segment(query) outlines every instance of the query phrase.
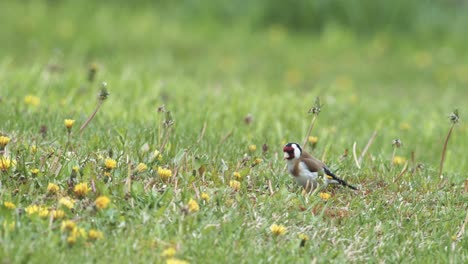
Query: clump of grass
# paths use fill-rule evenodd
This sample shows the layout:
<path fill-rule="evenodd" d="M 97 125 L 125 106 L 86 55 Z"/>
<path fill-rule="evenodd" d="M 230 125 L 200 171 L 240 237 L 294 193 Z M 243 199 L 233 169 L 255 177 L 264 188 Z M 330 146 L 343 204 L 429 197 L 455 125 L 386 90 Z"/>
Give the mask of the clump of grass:
<path fill-rule="evenodd" d="M 448 142 L 450 138 L 454 127 L 459 121 L 459 114 L 458 109 L 455 109 L 449 116 L 450 121 L 452 124 L 449 130 L 445 140 L 442 152 L 439 169 L 439 177 L 442 181 L 443 178 L 442 175 L 444 163 L 445 161 L 446 153 Z"/>

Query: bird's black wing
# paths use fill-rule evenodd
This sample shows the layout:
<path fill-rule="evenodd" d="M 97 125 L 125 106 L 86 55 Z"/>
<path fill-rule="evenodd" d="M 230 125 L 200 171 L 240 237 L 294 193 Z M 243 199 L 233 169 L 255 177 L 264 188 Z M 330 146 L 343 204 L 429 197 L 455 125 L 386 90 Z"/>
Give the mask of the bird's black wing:
<path fill-rule="evenodd" d="M 350 188 L 354 190 L 357 190 L 357 188 L 349 184 L 344 180 L 338 177 L 333 173 L 325 166 L 323 168 L 326 175 L 328 175 L 338 182 L 338 183 L 342 185 Z"/>

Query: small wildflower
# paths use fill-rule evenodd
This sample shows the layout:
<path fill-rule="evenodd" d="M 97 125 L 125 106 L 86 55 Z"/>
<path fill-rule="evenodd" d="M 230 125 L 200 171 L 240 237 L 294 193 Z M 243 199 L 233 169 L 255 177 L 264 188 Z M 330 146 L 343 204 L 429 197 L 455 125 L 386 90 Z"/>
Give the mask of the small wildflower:
<path fill-rule="evenodd" d="M 74 206 L 75 201 L 72 199 L 68 197 L 63 197 L 59 199 L 59 204 L 60 204 L 68 208 L 68 209 L 72 209 Z"/>
<path fill-rule="evenodd" d="M 398 139 L 394 139 L 392 142 L 392 146 L 397 147 L 395 148 L 400 148 L 402 146 L 402 142 L 401 140 L 397 138 Z"/>
<path fill-rule="evenodd" d="M 144 163 L 139 163 L 136 168 L 136 170 L 138 173 L 142 173 L 146 171 L 148 168 L 148 166 Z"/>
<path fill-rule="evenodd" d="M 65 212 L 64 211 L 59 209 L 60 210 L 52 210 L 50 213 L 55 221 L 57 219 L 61 219 L 65 216 Z"/>
<path fill-rule="evenodd" d="M 311 114 L 318 115 L 321 111 L 321 109 L 322 105 L 321 105 L 319 97 L 316 97 L 313 107 L 309 109 L 308 113 Z"/>
<path fill-rule="evenodd" d="M 159 166 L 157 171 L 159 176 L 163 181 L 167 181 L 172 175 L 172 171 L 169 169 L 167 169 L 160 167 Z"/>
<path fill-rule="evenodd" d="M 161 256 L 166 258 L 170 258 L 174 257 L 176 253 L 176 249 L 174 247 L 170 247 L 166 249 L 161 253 Z"/>
<path fill-rule="evenodd" d="M 65 127 L 69 130 L 72 128 L 75 122 L 75 120 L 71 119 L 65 119 L 64 122 Z"/>
<path fill-rule="evenodd" d="M 287 231 L 286 227 L 282 225 L 280 225 L 274 224 L 270 226 L 270 230 L 275 236 L 284 235 Z"/>
<path fill-rule="evenodd" d="M 101 90 L 98 96 L 98 99 L 101 101 L 105 101 L 108 97 L 110 95 L 108 91 L 107 92 L 107 88 L 108 84 L 106 82 L 102 82 L 101 85 Z"/>
<path fill-rule="evenodd" d="M 12 210 L 16 208 L 16 205 L 14 203 L 7 201 L 5 201 L 4 204 L 5 207 Z"/>
<path fill-rule="evenodd" d="M 104 176 L 107 177 L 111 177 L 111 173 L 109 172 L 104 172 Z"/>
<path fill-rule="evenodd" d="M 74 221 L 70 220 L 65 220 L 63 221 L 62 221 L 61 225 L 61 229 L 62 231 L 66 231 L 70 232 L 74 230 L 75 228 L 76 230 L 76 223 Z"/>
<path fill-rule="evenodd" d="M 117 164 L 117 163 L 114 159 L 108 158 L 105 161 L 105 165 L 106 169 L 111 170 L 116 168 Z"/>
<path fill-rule="evenodd" d="M 242 179 L 242 175 L 238 172 L 237 171 L 233 173 L 234 178 L 237 180 L 241 180 Z"/>
<path fill-rule="evenodd" d="M 311 145 L 316 145 L 318 142 L 318 137 L 314 136 L 309 136 L 308 139 L 309 143 L 313 144 Z"/>
<path fill-rule="evenodd" d="M 35 168 L 30 170 L 32 171 L 31 172 L 33 176 L 37 176 L 39 172 L 39 169 Z"/>
<path fill-rule="evenodd" d="M 76 236 L 72 235 L 71 235 L 67 238 L 67 242 L 70 246 L 75 244 L 77 239 Z"/>
<path fill-rule="evenodd" d="M 0 136 L 0 150 L 3 150 L 8 143 L 10 142 L 10 138 L 5 136 Z"/>
<path fill-rule="evenodd" d="M 36 205 L 31 205 L 27 207 L 26 206 L 25 210 L 28 215 L 31 215 L 37 213 L 39 211 L 39 207 Z"/>
<path fill-rule="evenodd" d="M 253 144 L 251 145 L 249 145 L 248 148 L 250 152 L 255 152 L 257 148 L 257 146 Z"/>
<path fill-rule="evenodd" d="M 80 169 L 79 166 L 73 166 L 72 169 L 73 172 L 78 173 Z"/>
<path fill-rule="evenodd" d="M 100 196 L 95 200 L 95 204 L 96 208 L 100 209 L 104 209 L 107 208 L 110 202 L 110 199 L 106 196 Z"/>
<path fill-rule="evenodd" d="M 239 181 L 235 180 L 231 180 L 229 184 L 231 188 L 235 191 L 239 191 L 240 187 L 241 187 L 241 183 Z"/>
<path fill-rule="evenodd" d="M 459 114 L 458 109 L 455 109 L 449 116 L 450 121 L 454 124 L 458 123 L 459 121 Z"/>
<path fill-rule="evenodd" d="M 309 237 L 305 234 L 302 233 L 298 235 L 299 239 L 301 240 L 308 241 L 309 239 Z"/>
<path fill-rule="evenodd" d="M 103 237 L 103 233 L 100 231 L 94 229 L 90 229 L 88 233 L 88 239 L 92 241 L 99 240 L 97 239 L 102 239 Z"/>
<path fill-rule="evenodd" d="M 254 164 L 257 165 L 263 162 L 264 161 L 260 158 L 256 158 L 254 161 Z"/>
<path fill-rule="evenodd" d="M 0 157 L 0 170 L 3 171 L 7 171 L 10 167 L 14 165 L 14 161 L 11 161 L 10 159 L 2 157 Z"/>
<path fill-rule="evenodd" d="M 33 155 L 34 154 L 37 152 L 37 146 L 33 145 L 30 147 L 30 151 Z"/>
<path fill-rule="evenodd" d="M 188 205 L 188 208 L 189 212 L 195 212 L 199 211 L 200 208 L 198 204 L 195 200 L 191 199 L 190 199 L 187 205 Z"/>
<path fill-rule="evenodd" d="M 301 240 L 300 247 L 304 247 L 306 242 L 307 240 L 308 242 L 309 238 L 307 235 L 303 234 L 299 234 L 299 239 Z"/>
<path fill-rule="evenodd" d="M 400 129 L 406 131 L 410 130 L 411 126 L 409 123 L 405 122 L 403 123 L 401 123 L 399 127 Z"/>
<path fill-rule="evenodd" d="M 44 218 L 45 218 L 49 216 L 49 210 L 48 208 L 44 206 L 40 206 L 39 209 L 38 213 L 39 217 Z"/>
<path fill-rule="evenodd" d="M 329 193 L 320 192 L 319 195 L 320 198 L 325 201 L 329 200 L 331 196 Z"/>
<path fill-rule="evenodd" d="M 205 193 L 207 192 L 202 192 L 201 195 L 201 199 L 205 201 L 205 202 L 209 202 L 210 201 L 210 197 L 209 194 Z"/>
<path fill-rule="evenodd" d="M 84 197 L 89 192 L 89 188 L 87 184 L 87 183 L 83 182 L 85 183 L 80 183 L 76 185 L 75 184 L 74 191 L 75 195 L 79 197 Z"/>
<path fill-rule="evenodd" d="M 50 194 L 56 194 L 59 190 L 59 186 L 53 183 L 49 183 L 47 187 L 47 192 Z"/>
<path fill-rule="evenodd" d="M 182 260 L 175 258 L 169 258 L 167 259 L 166 260 L 166 264 L 188 264 L 190 263 L 184 260 Z"/>
<path fill-rule="evenodd" d="M 150 157 L 151 161 L 155 161 L 154 160 L 159 158 L 160 154 L 161 153 L 157 150 L 153 151 Z"/>
<path fill-rule="evenodd" d="M 76 227 L 71 231 L 70 237 L 71 236 L 72 236 L 76 238 L 83 237 L 83 238 L 87 238 L 88 234 L 84 228 Z"/>
<path fill-rule="evenodd" d="M 405 163 L 406 161 L 407 160 L 403 157 L 399 156 L 395 156 L 393 159 L 393 161 L 392 161 L 394 165 L 401 165 Z"/>
<path fill-rule="evenodd" d="M 36 96 L 32 95 L 28 95 L 24 97 L 24 103 L 27 105 L 36 106 L 40 104 L 40 98 Z"/>

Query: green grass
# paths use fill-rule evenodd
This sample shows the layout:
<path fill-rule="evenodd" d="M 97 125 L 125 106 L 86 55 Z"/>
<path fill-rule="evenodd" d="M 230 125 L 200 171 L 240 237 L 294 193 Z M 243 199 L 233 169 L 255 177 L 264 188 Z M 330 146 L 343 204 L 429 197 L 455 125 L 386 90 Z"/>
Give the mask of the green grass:
<path fill-rule="evenodd" d="M 26 4 L 2 3 L 0 38 L 0 133 L 12 138 L 3 155 L 15 161 L 15 165 L 0 173 L 0 258 L 4 263 L 83 262 L 164 262 L 163 250 L 175 246 L 177 258 L 193 263 L 235 263 L 336 262 L 465 263 L 468 258 L 466 232 L 459 233 L 466 218 L 467 195 L 464 189 L 468 168 L 464 147 L 468 145 L 467 126 L 464 120 L 468 95 L 468 49 L 457 40 L 441 39 L 428 43 L 387 33 L 362 38 L 341 27 L 329 26 L 317 35 L 294 34 L 279 25 L 255 31 L 241 22 L 228 28 L 212 23 L 184 23 L 161 10 L 100 4 L 79 8 L 72 2 L 54 6 L 37 1 Z M 316 194 L 304 195 L 286 172 L 281 150 L 284 143 L 304 140 L 311 117 L 307 112 L 318 95 L 324 104 L 312 134 L 320 139 L 311 153 L 326 160 L 329 166 L 350 183 L 359 187 L 359 191 L 330 187 L 323 191 L 332 195 L 326 202 Z M 60 230 L 64 219 L 73 219 L 83 230 L 98 229 L 105 237 L 94 242 L 80 236 L 74 246 L 67 243 L 68 233 Z M 448 116 L 456 107 L 460 110 L 461 122 L 455 128 L 449 142 L 444 171 L 445 185 L 437 176 L 444 139 L 450 127 Z M 55 221 L 26 213 L 24 209 L 33 204 L 64 209 L 65 217 Z M 95 108 L 102 81 L 108 82 L 109 97 L 81 136 L 78 130 Z M 408 161 L 408 170 L 401 174 L 404 164 L 391 166 L 392 141 L 399 137 L 404 145 L 395 153 Z M 378 134 L 358 169 L 353 159 L 352 146 L 356 141 L 358 157 L 374 131 Z M 95 187 L 82 200 L 76 197 L 72 189 L 77 182 L 95 183 Z M 165 115 L 156 110 L 163 105 L 172 113 L 174 123 L 168 132 L 164 127 Z M 107 209 L 97 210 L 93 204 L 99 195 L 109 196 L 111 203 Z M 58 199 L 65 196 L 76 199 L 74 210 L 58 205 Z M 103 161 L 109 156 L 117 161 L 117 167 L 111 171 L 109 181 Z M 157 167 L 168 167 L 174 175 L 168 182 L 158 176 Z M 91 83 L 86 80 L 90 63 L 98 64 L 97 78 Z M 235 171 L 243 175 L 238 192 L 229 187 Z M 274 223 L 287 227 L 285 235 L 274 236 L 269 228 Z M 69 142 L 64 123 L 66 118 L 76 119 Z M 166 131 L 169 137 L 160 159 L 153 157 L 154 150 L 160 150 Z M 188 212 L 188 203 L 192 198 L 201 206 L 199 212 Z M 55 195 L 47 194 L 48 183 L 57 183 L 61 190 Z M 41 99 L 37 106 L 26 104 L 24 100 L 29 94 Z M 140 162 L 149 166 L 146 172 L 136 174 L 135 169 Z M 300 248 L 299 234 L 306 234 L 310 239 Z M 75 165 L 80 169 L 75 181 L 69 183 Z M 18 207 L 12 211 L 2 204 L 8 200 Z M 203 202 L 201 192 L 207 193 L 211 199 Z M 247 125 L 244 120 L 251 113 L 253 122 Z M 248 148 L 252 143 L 258 147 L 253 153 Z M 262 144 L 269 146 L 267 152 L 262 151 Z M 40 169 L 36 177 L 30 170 Z"/>

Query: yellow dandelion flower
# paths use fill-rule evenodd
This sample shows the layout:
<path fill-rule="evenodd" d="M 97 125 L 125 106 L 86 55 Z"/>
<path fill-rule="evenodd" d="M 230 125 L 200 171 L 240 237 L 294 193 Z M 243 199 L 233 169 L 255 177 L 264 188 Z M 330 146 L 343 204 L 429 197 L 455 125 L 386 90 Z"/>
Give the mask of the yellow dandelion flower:
<path fill-rule="evenodd" d="M 158 174 L 161 179 L 165 181 L 169 179 L 172 175 L 172 171 L 170 169 L 166 169 L 161 167 L 158 167 Z"/>
<path fill-rule="evenodd" d="M 231 188 L 235 191 L 239 191 L 240 187 L 241 187 L 241 183 L 239 181 L 235 180 L 231 180 L 229 184 Z"/>
<path fill-rule="evenodd" d="M 72 199 L 68 197 L 63 197 L 59 199 L 59 204 L 64 206 L 70 209 L 72 209 L 74 206 L 75 200 Z"/>
<path fill-rule="evenodd" d="M 7 158 L 1 157 L 0 158 L 0 170 L 2 171 L 6 171 L 11 167 L 14 165 L 14 161 L 11 160 Z"/>
<path fill-rule="evenodd" d="M 31 169 L 30 173 L 31 172 L 33 176 L 37 176 L 39 172 L 39 169 L 35 168 L 33 169 Z"/>
<path fill-rule="evenodd" d="M 26 105 L 37 106 L 40 104 L 40 98 L 36 96 L 32 95 L 28 95 L 24 97 L 24 102 Z"/>
<path fill-rule="evenodd" d="M 308 241 L 309 239 L 309 237 L 305 234 L 302 233 L 298 235 L 299 239 L 303 241 Z"/>
<path fill-rule="evenodd" d="M 72 169 L 73 172 L 78 173 L 80 169 L 79 166 L 73 166 Z"/>
<path fill-rule="evenodd" d="M 160 154 L 161 153 L 157 150 L 155 150 L 152 155 L 152 159 L 157 158 Z"/>
<path fill-rule="evenodd" d="M 50 194 L 56 194 L 59 190 L 60 189 L 59 186 L 53 183 L 49 183 L 47 187 L 47 192 Z"/>
<path fill-rule="evenodd" d="M 313 145 L 317 144 L 318 142 L 318 137 L 314 136 L 309 136 L 308 138 L 308 142 L 312 144 Z"/>
<path fill-rule="evenodd" d="M 402 122 L 399 126 L 400 129 L 406 131 L 410 129 L 411 127 L 411 125 L 409 123 L 405 122 L 403 124 Z"/>
<path fill-rule="evenodd" d="M 275 235 L 277 236 L 282 235 L 283 235 L 287 232 L 287 228 L 286 227 L 282 225 L 272 224 L 270 227 L 270 231 Z"/>
<path fill-rule="evenodd" d="M 47 218 L 49 216 L 49 212 L 50 213 L 48 208 L 44 206 L 40 206 L 39 209 L 38 213 L 39 217 L 43 218 Z"/>
<path fill-rule="evenodd" d="M 395 156 L 393 159 L 393 164 L 396 165 L 401 165 L 405 163 L 406 161 L 407 160 L 403 157 L 399 156 Z"/>
<path fill-rule="evenodd" d="M 76 236 L 70 235 L 69 237 L 68 235 L 67 242 L 70 246 L 75 244 L 77 239 Z"/>
<path fill-rule="evenodd" d="M 5 207 L 12 210 L 16 208 L 16 205 L 14 203 L 7 201 L 4 202 L 4 207 Z"/>
<path fill-rule="evenodd" d="M 187 205 L 188 205 L 188 208 L 189 212 L 196 212 L 200 210 L 199 204 L 194 200 L 192 199 L 190 199 Z"/>
<path fill-rule="evenodd" d="M 166 260 L 166 264 L 188 264 L 190 263 L 184 260 L 182 260 L 175 258 L 169 258 L 167 259 Z"/>
<path fill-rule="evenodd" d="M 37 152 L 37 146 L 33 145 L 30 147 L 30 151 L 33 155 L 34 154 Z"/>
<path fill-rule="evenodd" d="M 138 173 L 142 173 L 146 171 L 147 171 L 148 167 L 145 163 L 139 163 L 136 168 L 136 170 Z"/>
<path fill-rule="evenodd" d="M 76 229 L 76 223 L 74 221 L 70 220 L 64 220 L 63 222 L 62 220 L 61 226 L 61 230 L 64 231 L 70 232 Z"/>
<path fill-rule="evenodd" d="M 71 119 L 65 119 L 64 122 L 64 124 L 67 129 L 68 130 L 70 131 L 73 126 L 75 122 L 75 120 Z"/>
<path fill-rule="evenodd" d="M 259 164 L 263 162 L 264 161 L 260 158 L 256 158 L 254 161 L 254 164 L 258 165 Z"/>
<path fill-rule="evenodd" d="M 74 186 L 74 192 L 77 197 L 84 197 L 89 192 L 89 188 L 86 182 L 82 183 L 80 183 Z"/>
<path fill-rule="evenodd" d="M 110 202 L 110 199 L 106 196 L 100 196 L 95 200 L 95 204 L 96 208 L 100 209 L 104 209 L 107 208 Z"/>
<path fill-rule="evenodd" d="M 71 231 L 70 236 L 72 236 L 76 238 L 83 237 L 83 238 L 87 238 L 88 234 L 84 228 L 76 227 L 72 230 Z"/>
<path fill-rule="evenodd" d="M 248 148 L 250 152 L 255 152 L 257 148 L 258 147 L 254 144 L 250 145 L 249 144 Z"/>
<path fill-rule="evenodd" d="M 5 136 L 0 136 L 0 149 L 4 149 L 6 145 L 10 142 L 10 138 Z"/>
<path fill-rule="evenodd" d="M 90 229 L 88 233 L 88 239 L 92 241 L 99 240 L 97 239 L 102 239 L 104 237 L 102 232 L 94 229 Z"/>
<path fill-rule="evenodd" d="M 32 205 L 31 205 L 25 208 L 26 213 L 29 215 L 35 214 L 39 212 L 39 206 L 34 204 Z"/>
<path fill-rule="evenodd" d="M 320 198 L 325 201 L 329 200 L 331 196 L 329 193 L 320 192 L 319 195 Z"/>
<path fill-rule="evenodd" d="M 209 202 L 210 201 L 210 197 L 209 194 L 205 193 L 207 192 L 202 192 L 201 195 L 201 199 L 205 201 L 205 202 Z"/>
<path fill-rule="evenodd" d="M 233 173 L 234 178 L 237 180 L 241 180 L 242 179 L 242 175 L 238 172 L 237 171 Z"/>
<path fill-rule="evenodd" d="M 170 247 L 166 249 L 161 253 L 161 256 L 166 258 L 170 258 L 174 257 L 176 253 L 176 249 L 174 247 Z"/>
<path fill-rule="evenodd" d="M 105 165 L 106 169 L 111 170 L 116 168 L 117 167 L 117 163 L 114 159 L 108 158 L 105 161 Z"/>
<path fill-rule="evenodd" d="M 61 219 L 65 216 L 65 212 L 63 210 L 57 209 L 59 210 L 52 210 L 50 213 L 55 221 L 57 219 Z"/>

